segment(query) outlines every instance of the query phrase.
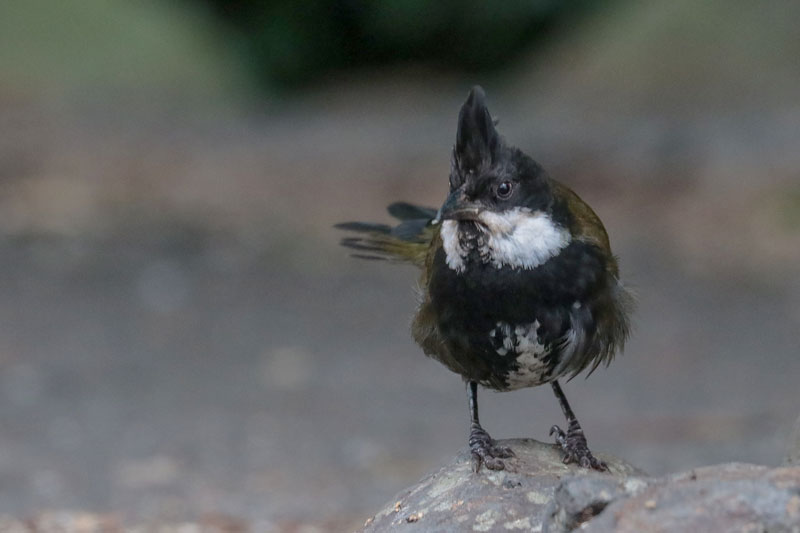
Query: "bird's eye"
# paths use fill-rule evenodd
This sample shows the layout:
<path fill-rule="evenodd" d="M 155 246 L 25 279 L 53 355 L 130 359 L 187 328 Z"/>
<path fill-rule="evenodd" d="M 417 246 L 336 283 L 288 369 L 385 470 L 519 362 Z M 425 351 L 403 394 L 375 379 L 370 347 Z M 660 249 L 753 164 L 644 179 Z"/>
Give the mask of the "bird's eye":
<path fill-rule="evenodd" d="M 496 193 L 497 197 L 501 199 L 505 199 L 509 198 L 511 194 L 513 189 L 513 184 L 509 181 L 503 181 L 497 186 Z"/>

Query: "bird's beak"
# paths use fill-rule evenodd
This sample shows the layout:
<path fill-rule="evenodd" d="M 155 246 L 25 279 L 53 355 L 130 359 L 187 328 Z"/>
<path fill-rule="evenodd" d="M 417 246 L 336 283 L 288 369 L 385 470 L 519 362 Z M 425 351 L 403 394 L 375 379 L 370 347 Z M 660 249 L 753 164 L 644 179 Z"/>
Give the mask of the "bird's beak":
<path fill-rule="evenodd" d="M 450 194 L 432 222 L 433 224 L 437 224 L 444 220 L 476 220 L 479 213 L 479 205 L 467 199 L 462 188 L 454 191 Z"/>

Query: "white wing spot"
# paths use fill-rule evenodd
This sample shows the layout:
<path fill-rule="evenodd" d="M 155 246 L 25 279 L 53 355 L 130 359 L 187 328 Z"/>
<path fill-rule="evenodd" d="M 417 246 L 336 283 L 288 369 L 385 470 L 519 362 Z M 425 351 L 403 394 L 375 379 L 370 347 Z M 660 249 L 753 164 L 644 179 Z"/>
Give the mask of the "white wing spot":
<path fill-rule="evenodd" d="M 496 353 L 501 356 L 505 356 L 510 352 L 514 352 L 515 339 L 512 335 L 511 328 L 509 324 L 502 322 L 497 322 L 496 327 L 489 331 L 489 337 L 495 339 L 499 335 L 502 346 L 496 349 Z"/>
<path fill-rule="evenodd" d="M 530 386 L 544 382 L 548 366 L 543 360 L 543 356 L 547 355 L 548 350 L 540 341 L 537 333 L 540 326 L 538 320 L 530 324 L 514 326 L 512 335 L 512 327 L 505 323 L 498 323 L 498 328 L 505 332 L 504 349 L 508 340 L 511 347 L 508 351 L 516 354 L 516 361 L 518 368 L 507 376 L 507 382 L 510 390 Z"/>

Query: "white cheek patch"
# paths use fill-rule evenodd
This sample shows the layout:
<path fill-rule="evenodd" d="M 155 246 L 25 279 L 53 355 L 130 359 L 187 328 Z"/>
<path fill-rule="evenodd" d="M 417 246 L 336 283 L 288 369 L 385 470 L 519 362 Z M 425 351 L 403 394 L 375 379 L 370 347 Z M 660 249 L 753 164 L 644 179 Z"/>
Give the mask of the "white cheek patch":
<path fill-rule="evenodd" d="M 459 240 L 459 225 L 457 220 L 444 220 L 442 224 L 440 232 L 443 244 L 443 248 L 445 252 L 446 262 L 449 267 L 457 272 L 461 272 L 464 268 L 465 258 L 467 252 L 463 249 Z"/>
<path fill-rule="evenodd" d="M 542 264 L 557 254 L 570 243 L 571 237 L 568 229 L 555 224 L 547 214 L 540 212 L 532 212 L 526 208 L 515 208 L 502 213 L 485 211 L 480 214 L 478 227 L 483 233 L 482 238 L 478 241 L 480 256 L 498 268 L 505 266 L 513 268 L 532 269 Z M 444 220 L 440 231 L 447 264 L 451 269 L 461 273 L 464 269 L 468 252 L 459 238 L 459 222 L 455 220 Z"/>
<path fill-rule="evenodd" d="M 571 239 L 568 229 L 555 224 L 547 214 L 540 212 L 532 212 L 525 208 L 515 208 L 502 213 L 482 212 L 479 216 L 480 221 L 485 227 L 485 241 L 481 255 L 488 258 L 497 267 L 508 266 L 514 268 L 533 269 L 557 254 L 568 245 Z"/>

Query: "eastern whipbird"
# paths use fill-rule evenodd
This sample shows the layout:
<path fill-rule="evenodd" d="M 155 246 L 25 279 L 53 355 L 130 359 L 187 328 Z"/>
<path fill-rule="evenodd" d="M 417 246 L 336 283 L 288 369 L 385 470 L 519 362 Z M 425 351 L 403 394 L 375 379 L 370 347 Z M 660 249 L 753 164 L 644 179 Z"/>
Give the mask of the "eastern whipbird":
<path fill-rule="evenodd" d="M 502 392 L 550 383 L 567 420 L 566 432 L 555 424 L 549 431 L 563 450 L 565 463 L 575 462 L 584 467 L 606 471 L 606 465 L 591 454 L 581 427 L 557 381 L 610 362 L 628 338 L 632 298 L 620 282 L 617 260 L 611 253 L 608 235 L 596 213 L 569 188 L 553 179 L 532 158 L 510 145 L 497 132 L 481 87 L 474 87 L 460 110 L 449 178 L 449 195 L 439 210 L 402 203 L 391 204 L 387 211 L 401 222 L 395 226 L 357 222 L 340 223 L 336 227 L 360 234 L 342 239 L 343 245 L 356 250 L 356 257 L 407 262 L 421 267 L 421 298 L 412 326 L 413 337 L 426 353 L 466 379 L 471 421 L 469 443 L 475 471 L 483 465 L 492 470 L 502 470 L 513 451 L 497 445 L 478 421 L 477 385 Z"/>

